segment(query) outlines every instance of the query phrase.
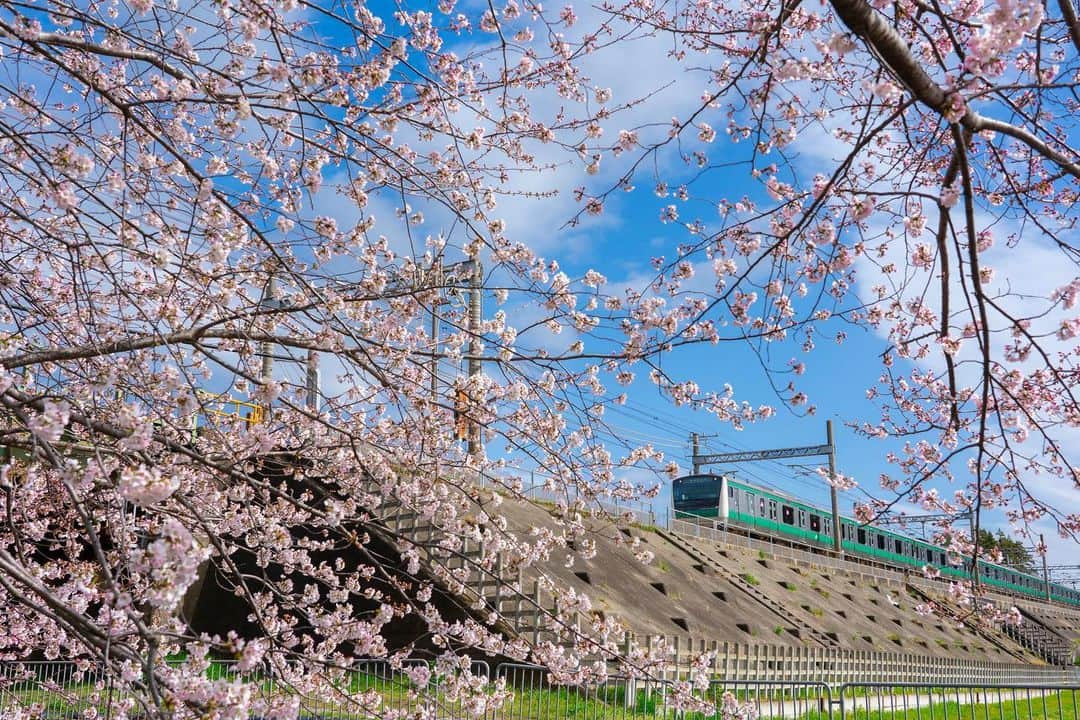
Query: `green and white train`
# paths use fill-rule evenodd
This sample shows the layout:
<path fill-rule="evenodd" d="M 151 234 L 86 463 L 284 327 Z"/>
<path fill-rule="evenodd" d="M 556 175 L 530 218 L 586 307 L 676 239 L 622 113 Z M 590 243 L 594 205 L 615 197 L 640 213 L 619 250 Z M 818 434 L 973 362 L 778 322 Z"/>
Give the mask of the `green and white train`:
<path fill-rule="evenodd" d="M 761 488 L 728 475 L 698 474 L 675 479 L 672 490 L 674 517 L 681 519 L 709 518 L 752 532 L 786 539 L 831 550 L 834 543 L 831 513 L 777 491 Z M 971 559 L 965 557 L 959 565 L 950 563 L 944 548 L 841 516 L 841 543 L 845 553 L 866 556 L 879 561 L 920 570 L 927 565 L 937 568 L 944 577 L 971 578 Z M 1005 591 L 1045 599 L 1046 588 L 1042 578 L 979 560 L 979 582 Z M 1052 600 L 1080 607 L 1080 591 L 1051 582 L 1050 595 Z"/>

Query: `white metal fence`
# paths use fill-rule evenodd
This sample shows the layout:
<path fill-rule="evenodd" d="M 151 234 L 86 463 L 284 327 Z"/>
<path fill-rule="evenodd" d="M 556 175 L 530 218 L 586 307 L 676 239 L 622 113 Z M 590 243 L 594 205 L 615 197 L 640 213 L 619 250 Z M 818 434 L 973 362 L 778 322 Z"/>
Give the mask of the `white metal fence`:
<path fill-rule="evenodd" d="M 396 669 L 384 661 L 363 661 L 326 684 L 321 692 L 300 695 L 278 679 L 264 674 L 241 674 L 229 663 L 213 663 L 205 673 L 208 681 L 245 683 L 253 699 L 248 717 L 290 720 L 363 720 L 380 717 L 441 719 L 478 718 L 485 720 L 704 720 L 710 718 L 729 720 L 777 719 L 792 720 L 1079 720 L 1080 684 L 1049 684 L 849 683 L 841 685 L 799 680 L 718 679 L 695 693 L 697 707 L 687 710 L 674 701 L 685 688 L 685 678 L 638 679 L 614 675 L 602 683 L 585 686 L 555 685 L 542 667 L 504 663 L 491 668 L 481 661 L 456 677 L 441 677 L 424 661 L 411 661 Z M 7 720 L 115 720 L 146 717 L 144 710 L 96 669 L 67 662 L 0 663 L 0 718 Z M 505 701 L 493 702 L 497 691 L 489 688 L 509 689 Z M 464 693 L 463 687 L 490 689 Z"/>

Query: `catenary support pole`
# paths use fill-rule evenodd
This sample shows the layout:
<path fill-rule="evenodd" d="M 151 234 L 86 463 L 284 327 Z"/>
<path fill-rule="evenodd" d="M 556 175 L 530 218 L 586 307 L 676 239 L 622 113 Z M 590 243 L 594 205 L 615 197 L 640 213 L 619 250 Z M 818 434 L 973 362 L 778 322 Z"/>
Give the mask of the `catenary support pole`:
<path fill-rule="evenodd" d="M 839 554 L 843 554 L 841 527 L 839 512 L 838 493 L 836 485 L 835 454 L 835 446 L 831 419 L 826 422 L 827 436 L 827 443 L 829 447 L 828 458 L 832 520 L 833 542 L 834 550 Z"/>
<path fill-rule="evenodd" d="M 479 356 L 482 346 L 479 338 L 482 309 L 482 300 L 481 295 L 483 274 L 482 265 L 478 259 L 473 261 L 473 274 L 470 285 L 469 314 L 468 373 L 470 380 L 475 380 L 481 371 L 481 364 Z M 473 458 L 478 458 L 482 450 L 482 440 L 480 424 L 475 419 L 475 410 L 470 410 L 474 415 L 473 420 L 470 424 L 468 440 L 468 452 Z M 481 399 L 473 397 L 472 404 L 475 408 Z M 473 392 L 477 390 L 474 385 Z"/>
<path fill-rule="evenodd" d="M 700 470 L 700 466 L 696 459 L 700 455 L 699 440 L 699 434 L 695 432 L 691 434 L 692 456 L 692 473 L 695 475 L 699 474 Z"/>
<path fill-rule="evenodd" d="M 1043 534 L 1039 534 L 1039 548 L 1041 556 L 1044 583 L 1045 597 L 1047 601 L 1051 601 L 1051 589 Z"/>
<path fill-rule="evenodd" d="M 432 268 L 432 283 L 435 293 L 431 308 L 430 336 L 432 340 L 432 352 L 430 385 L 431 399 L 432 403 L 436 403 L 438 391 L 439 347 L 439 328 L 440 324 L 438 312 L 438 308 L 442 298 L 442 286 L 443 282 L 442 271 L 442 263 L 440 259 L 435 259 Z"/>
<path fill-rule="evenodd" d="M 314 412 L 318 412 L 319 404 L 320 376 L 318 366 L 318 356 L 315 350 L 309 350 L 307 354 L 305 381 L 305 395 L 306 405 L 308 409 Z"/>
<path fill-rule="evenodd" d="M 260 381 L 265 383 L 272 379 L 273 361 L 273 347 L 271 342 L 264 342 L 261 347 L 262 357 L 260 377 Z M 264 308 L 268 308 L 273 307 L 276 296 L 276 279 L 274 275 L 270 275 L 266 285 L 260 305 Z"/>

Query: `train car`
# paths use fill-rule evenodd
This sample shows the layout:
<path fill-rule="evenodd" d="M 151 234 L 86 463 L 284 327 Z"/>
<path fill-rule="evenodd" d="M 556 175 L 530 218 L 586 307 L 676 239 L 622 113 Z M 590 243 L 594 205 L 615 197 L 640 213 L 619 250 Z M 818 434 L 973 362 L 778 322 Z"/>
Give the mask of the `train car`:
<path fill-rule="evenodd" d="M 711 519 L 754 532 L 827 548 L 833 548 L 832 516 L 830 512 L 778 491 L 761 488 L 729 475 L 697 474 L 677 478 L 672 486 L 674 518 Z M 890 564 L 919 569 L 927 565 L 937 568 L 944 577 L 971 578 L 971 560 L 962 558 L 958 565 L 951 562 L 944 548 L 841 516 L 841 544 L 845 552 L 869 557 Z M 1044 599 L 1047 589 L 1041 578 L 979 560 L 980 583 L 1002 590 Z M 1050 589 L 1051 599 L 1080 607 L 1080 591 L 1052 582 Z"/>

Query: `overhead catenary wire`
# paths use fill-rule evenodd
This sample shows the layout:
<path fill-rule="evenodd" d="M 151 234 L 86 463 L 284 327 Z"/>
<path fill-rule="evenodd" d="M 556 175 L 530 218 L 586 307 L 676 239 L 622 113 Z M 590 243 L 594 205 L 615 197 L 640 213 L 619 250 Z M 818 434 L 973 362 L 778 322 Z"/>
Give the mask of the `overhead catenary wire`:
<path fill-rule="evenodd" d="M 764 460 L 757 463 L 746 463 L 740 464 L 738 473 L 753 479 L 765 488 L 778 492 L 799 495 L 806 494 L 801 490 L 793 490 L 790 486 L 794 484 L 803 485 L 818 495 L 829 488 L 826 482 L 814 482 L 793 472 L 777 460 Z M 736 451 L 749 452 L 750 448 L 712 436 L 704 438 L 706 444 L 711 444 L 709 440 L 715 440 L 718 444 Z M 780 478 L 780 486 L 766 479 L 761 473 L 766 473 Z M 849 491 L 839 490 L 840 494 L 851 499 Z"/>
<path fill-rule="evenodd" d="M 751 467 L 749 464 L 739 467 L 739 473 L 752 479 L 762 486 L 783 493 L 785 485 L 798 484 L 819 493 L 827 487 L 822 483 L 816 483 L 809 479 L 798 475 L 777 460 L 766 460 Z M 689 450 L 689 436 L 696 431 L 681 423 L 681 418 L 676 418 L 674 414 L 654 407 L 638 404 L 634 406 L 609 406 L 609 410 L 634 420 L 642 419 L 658 423 L 666 423 L 668 427 L 684 431 L 686 439 L 679 441 L 661 441 L 656 435 L 634 432 L 635 437 L 649 439 L 655 444 Z M 713 446 L 713 442 L 731 449 L 745 451 L 751 449 L 737 443 L 721 439 L 716 436 L 699 436 L 707 446 Z M 839 490 L 840 494 L 850 499 L 855 499 L 849 490 Z M 763 474 L 773 476 L 771 480 L 766 478 Z M 648 431 L 656 433 L 655 426 Z"/>

